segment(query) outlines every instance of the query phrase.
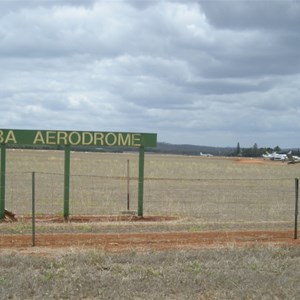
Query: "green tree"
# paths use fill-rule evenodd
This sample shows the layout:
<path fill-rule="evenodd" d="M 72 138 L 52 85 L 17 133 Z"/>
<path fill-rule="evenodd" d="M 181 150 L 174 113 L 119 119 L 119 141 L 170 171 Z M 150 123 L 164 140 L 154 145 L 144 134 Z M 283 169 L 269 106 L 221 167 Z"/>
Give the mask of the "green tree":
<path fill-rule="evenodd" d="M 281 148 L 277 145 L 274 149 L 275 152 L 280 152 L 281 150 Z"/>
<path fill-rule="evenodd" d="M 256 142 L 253 146 L 253 150 L 252 148 L 253 151 L 252 156 L 254 157 L 258 157 L 259 156 L 259 152 L 257 143 Z"/>
<path fill-rule="evenodd" d="M 237 156 L 241 154 L 240 153 L 241 151 L 239 141 L 237 144 L 236 154 Z"/>

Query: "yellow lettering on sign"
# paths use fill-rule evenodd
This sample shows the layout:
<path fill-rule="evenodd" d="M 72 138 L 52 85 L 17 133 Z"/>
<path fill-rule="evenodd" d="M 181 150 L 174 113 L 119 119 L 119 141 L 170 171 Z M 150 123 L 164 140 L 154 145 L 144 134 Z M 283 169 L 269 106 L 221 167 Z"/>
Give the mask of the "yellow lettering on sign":
<path fill-rule="evenodd" d="M 33 144 L 39 144 L 37 143 L 44 144 L 45 144 L 45 142 L 41 131 L 37 131 L 35 138 L 33 142 Z"/>
<path fill-rule="evenodd" d="M 117 136 L 113 133 L 108 133 L 105 137 L 105 141 L 108 146 L 112 146 L 116 144 L 117 140 Z M 112 136 L 112 141 L 109 140 L 111 140 L 110 136 L 111 138 Z"/>
<path fill-rule="evenodd" d="M 93 135 L 89 132 L 83 132 L 82 135 L 82 145 L 91 145 L 93 142 Z"/>
<path fill-rule="evenodd" d="M 126 135 L 124 139 L 123 134 L 119 133 L 118 136 L 118 144 L 121 146 L 127 146 L 125 145 L 130 146 L 131 144 L 131 138 L 130 140 L 131 135 L 129 134 Z"/>
<path fill-rule="evenodd" d="M 57 144 L 60 144 L 67 145 L 67 134 L 66 132 L 58 131 L 57 134 Z"/>
<path fill-rule="evenodd" d="M 72 145 L 76 145 L 80 144 L 81 140 L 81 137 L 79 133 L 74 131 L 75 132 L 71 132 L 69 136 L 69 143 Z M 75 136 L 75 141 L 74 139 Z"/>
<path fill-rule="evenodd" d="M 141 146 L 141 134 L 132 134 L 132 146 L 137 146 L 137 147 Z"/>
<path fill-rule="evenodd" d="M 17 143 L 13 130 L 9 130 L 8 134 L 6 138 L 5 143 Z"/>
<path fill-rule="evenodd" d="M 103 138 L 104 138 L 104 134 L 100 132 L 95 132 L 94 135 L 94 145 L 104 145 Z"/>
<path fill-rule="evenodd" d="M 17 143 L 14 132 L 12 131 L 14 130 L 9 130 L 7 136 L 5 137 L 4 133 L 1 129 L 0 132 L 0 143 L 15 143 L 15 144 Z"/>
<path fill-rule="evenodd" d="M 46 134 L 46 144 L 49 145 L 55 145 L 56 143 L 56 132 L 54 131 L 47 131 Z"/>
<path fill-rule="evenodd" d="M 26 144 L 39 145 L 81 145 L 85 146 L 89 145 L 100 146 L 116 146 L 139 147 L 145 142 L 143 138 L 143 134 L 137 133 L 126 133 L 122 132 L 118 133 L 110 132 L 69 131 L 42 130 L 36 131 L 26 131 L 18 130 L 0 129 L 0 143 L 16 144 L 19 142 L 16 137 L 20 137 L 21 142 Z M 34 135 L 33 142 L 31 139 L 33 134 Z"/>

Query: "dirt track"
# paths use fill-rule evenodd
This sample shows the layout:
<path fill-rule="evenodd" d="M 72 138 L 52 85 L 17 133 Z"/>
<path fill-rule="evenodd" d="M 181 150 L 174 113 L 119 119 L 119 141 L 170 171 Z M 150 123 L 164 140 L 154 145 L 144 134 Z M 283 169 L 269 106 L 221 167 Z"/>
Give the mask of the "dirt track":
<path fill-rule="evenodd" d="M 188 232 L 184 231 L 178 232 L 167 231 L 157 232 L 135 233 L 66 233 L 44 234 L 37 234 L 35 238 L 35 246 L 51 249 L 60 249 L 72 247 L 89 248 L 94 248 L 107 251 L 146 250 L 192 249 L 197 248 L 239 246 L 260 245 L 258 244 L 271 245 L 277 244 L 282 245 L 300 245 L 300 239 L 294 240 L 294 231 L 265 231 L 267 230 L 253 231 L 248 230 L 246 231 L 210 231 Z M 78 223 L 122 221 L 141 222 L 162 222 L 176 220 L 176 218 L 167 216 L 149 216 L 145 217 L 129 216 L 72 216 L 67 222 L 71 222 Z M 20 249 L 32 246 L 32 235 L 7 234 L 0 236 L 0 248 L 15 249 Z M 42 223 L 65 223 L 66 221 L 61 217 L 41 216 L 43 217 L 37 218 L 37 222 Z"/>
<path fill-rule="evenodd" d="M 36 236 L 36 246 L 40 247 L 55 248 L 74 247 L 95 248 L 107 251 L 144 250 L 157 250 L 180 249 L 191 249 L 207 247 L 232 246 L 246 246 L 262 244 L 296 245 L 300 245 L 300 239 L 294 240 L 292 231 L 241 231 L 237 232 L 170 232 L 111 234 L 40 234 Z M 17 235 L 0 236 L 0 248 L 19 248 L 31 246 L 31 236 Z"/>

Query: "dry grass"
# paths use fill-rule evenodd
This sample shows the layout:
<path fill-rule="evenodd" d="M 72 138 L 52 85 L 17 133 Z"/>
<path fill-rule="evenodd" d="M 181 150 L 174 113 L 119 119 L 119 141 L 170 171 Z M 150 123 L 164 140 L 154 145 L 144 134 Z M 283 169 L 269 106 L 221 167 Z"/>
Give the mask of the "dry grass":
<path fill-rule="evenodd" d="M 0 278 L 0 299 L 7 299 L 298 299 L 300 288 L 298 282 L 300 275 L 299 269 L 300 263 L 300 247 L 267 247 L 233 248 L 205 249 L 194 251 L 179 251 L 138 253 L 134 252 L 111 254 L 95 251 L 87 252 L 69 249 L 67 254 L 56 253 L 52 256 L 42 256 L 42 254 L 22 255 L 15 253 L 1 253 L 0 258 L 1 273 Z"/>
<path fill-rule="evenodd" d="M 2 250 L 0 257 L 0 299 L 210 299 L 297 299 L 300 292 L 298 281 L 300 266 L 300 249 L 296 246 L 283 247 L 259 246 L 242 248 L 234 246 L 224 248 L 153 252 L 129 252 L 113 254 L 100 251 L 74 248 L 44 252 L 43 248 L 27 249 L 25 254 L 12 250 Z M 161 223 L 135 223 L 131 222 L 117 223 L 50 224 L 37 223 L 37 232 L 100 232 L 104 233 L 115 232 L 186 231 L 275 228 L 286 229 L 293 220 L 293 178 L 298 176 L 298 165 L 290 166 L 280 163 L 266 163 L 254 164 L 238 163 L 233 159 L 146 155 L 145 177 L 145 214 L 168 214 L 181 216 L 180 220 Z M 72 172 L 71 213 L 119 213 L 126 206 L 126 180 L 106 179 L 99 176 L 126 176 L 126 161 L 130 158 L 132 178 L 137 176 L 137 155 L 128 154 L 72 153 L 71 174 Z M 63 151 L 8 151 L 7 206 L 19 214 L 31 214 L 31 171 L 37 172 L 37 197 L 38 213 L 62 214 L 63 196 L 62 186 L 63 172 Z M 31 233 L 30 223 L 20 223 L 0 224 L 0 234 Z M 132 208 L 136 208 L 137 181 L 131 180 Z M 186 179 L 201 179 L 196 181 Z"/>

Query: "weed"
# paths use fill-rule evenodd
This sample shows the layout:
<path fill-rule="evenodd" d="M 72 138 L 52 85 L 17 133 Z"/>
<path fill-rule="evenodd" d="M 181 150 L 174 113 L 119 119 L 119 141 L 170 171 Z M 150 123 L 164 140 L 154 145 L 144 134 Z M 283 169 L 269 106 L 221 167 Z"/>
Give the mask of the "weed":
<path fill-rule="evenodd" d="M 187 269 L 195 273 L 200 273 L 202 269 L 201 267 L 201 263 L 199 261 L 195 260 L 194 261 L 190 261 L 187 266 L 188 267 Z"/>

